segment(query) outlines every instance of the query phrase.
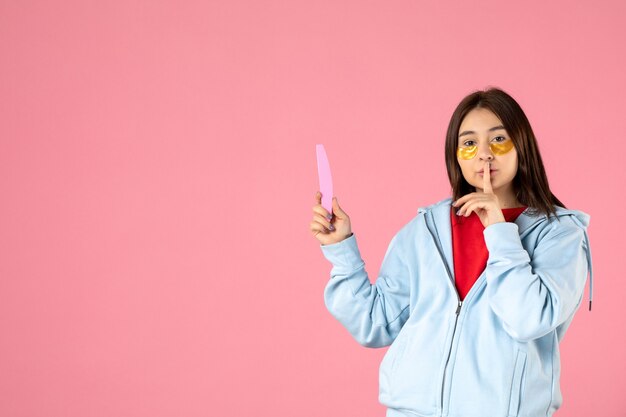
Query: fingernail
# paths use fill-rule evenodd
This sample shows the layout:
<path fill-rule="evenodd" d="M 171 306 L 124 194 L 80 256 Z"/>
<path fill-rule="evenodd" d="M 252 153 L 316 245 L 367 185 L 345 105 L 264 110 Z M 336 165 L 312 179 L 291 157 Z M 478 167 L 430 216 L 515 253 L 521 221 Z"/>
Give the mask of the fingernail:
<path fill-rule="evenodd" d="M 328 221 L 332 220 L 332 216 L 333 215 L 330 214 L 326 215 L 327 220 L 330 220 Z"/>
<path fill-rule="evenodd" d="M 334 231 L 335 229 L 333 225 L 331 224 L 328 228 L 329 230 Z"/>
<path fill-rule="evenodd" d="M 456 215 L 459 216 L 460 214 L 460 210 L 461 209 L 457 210 Z"/>

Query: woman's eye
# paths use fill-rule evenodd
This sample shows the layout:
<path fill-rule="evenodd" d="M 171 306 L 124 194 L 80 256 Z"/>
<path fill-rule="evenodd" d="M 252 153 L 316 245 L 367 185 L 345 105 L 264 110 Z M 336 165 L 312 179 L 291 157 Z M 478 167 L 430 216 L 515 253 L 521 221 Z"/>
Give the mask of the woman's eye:
<path fill-rule="evenodd" d="M 498 142 L 502 142 L 506 140 L 506 137 L 500 136 L 497 137 L 493 139 Z M 501 140 L 498 140 L 499 139 Z"/>
<path fill-rule="evenodd" d="M 463 142 L 463 146 L 472 146 L 474 145 L 474 141 L 470 140 Z"/>

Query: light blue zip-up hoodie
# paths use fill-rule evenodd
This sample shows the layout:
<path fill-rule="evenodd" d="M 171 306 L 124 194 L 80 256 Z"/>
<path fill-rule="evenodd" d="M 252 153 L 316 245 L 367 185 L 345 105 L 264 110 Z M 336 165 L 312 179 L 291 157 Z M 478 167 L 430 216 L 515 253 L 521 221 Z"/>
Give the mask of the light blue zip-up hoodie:
<path fill-rule="evenodd" d="M 380 365 L 380 402 L 388 408 L 387 416 L 458 417 L 529 417 L 550 416 L 561 406 L 559 344 L 582 301 L 586 279 L 589 272 L 591 306 L 593 276 L 587 229 L 590 216 L 584 212 L 556 207 L 557 218 L 530 214 L 528 208 L 513 222 L 496 223 L 485 228 L 483 233 L 489 256 L 485 269 L 461 303 L 455 286 L 450 215 L 452 198 L 448 198 L 423 209 L 393 237 L 383 260 L 378 278 L 371 284 L 354 235 L 334 244 L 320 246 L 325 257 L 332 263 L 331 276 L 324 293 L 327 308 L 349 331 L 360 344 L 369 347 L 390 346 Z"/>

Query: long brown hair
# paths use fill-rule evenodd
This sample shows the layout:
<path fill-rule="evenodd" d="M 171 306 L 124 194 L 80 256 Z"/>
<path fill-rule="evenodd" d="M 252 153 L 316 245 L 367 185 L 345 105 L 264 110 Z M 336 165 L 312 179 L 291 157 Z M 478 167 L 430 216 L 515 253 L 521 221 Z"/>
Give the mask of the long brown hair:
<path fill-rule="evenodd" d="M 534 215 L 542 213 L 549 217 L 555 214 L 554 204 L 565 208 L 564 204 L 551 192 L 535 136 L 527 117 L 517 102 L 508 94 L 497 88 L 490 88 L 486 90 L 478 90 L 465 97 L 456 108 L 450 120 L 446 135 L 445 152 L 446 165 L 449 179 L 452 189 L 452 198 L 455 200 L 469 193 L 475 192 L 475 188 L 466 181 L 458 163 L 456 154 L 460 126 L 467 113 L 476 108 L 484 108 L 493 112 L 500 120 L 513 142 L 518 155 L 518 169 L 513 181 L 513 187 L 518 201 L 528 207 L 528 211 Z"/>

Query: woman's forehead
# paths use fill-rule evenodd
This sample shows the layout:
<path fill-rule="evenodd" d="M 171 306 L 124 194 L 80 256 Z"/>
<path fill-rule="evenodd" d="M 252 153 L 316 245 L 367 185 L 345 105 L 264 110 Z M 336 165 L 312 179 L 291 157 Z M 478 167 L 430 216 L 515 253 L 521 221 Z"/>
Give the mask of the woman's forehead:
<path fill-rule="evenodd" d="M 489 133 L 493 131 L 505 130 L 503 124 L 496 114 L 487 109 L 481 108 L 476 108 L 471 111 L 465 116 L 460 125 L 458 134 L 459 138 L 466 135 L 480 133 Z"/>

